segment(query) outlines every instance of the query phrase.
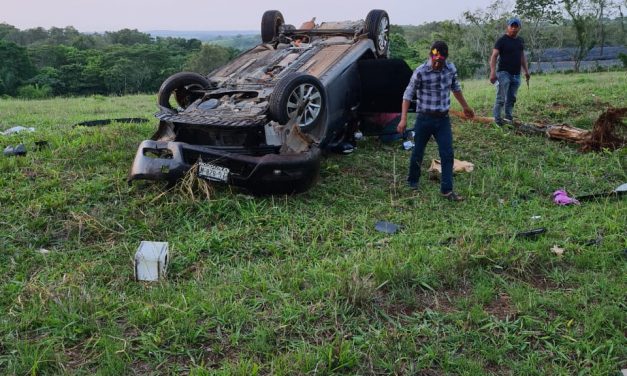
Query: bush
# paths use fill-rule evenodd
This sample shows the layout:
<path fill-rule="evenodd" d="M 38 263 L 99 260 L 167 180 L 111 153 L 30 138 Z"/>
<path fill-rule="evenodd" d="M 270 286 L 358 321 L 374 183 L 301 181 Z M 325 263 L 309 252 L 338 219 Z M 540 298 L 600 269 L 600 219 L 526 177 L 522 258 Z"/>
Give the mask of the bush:
<path fill-rule="evenodd" d="M 48 98 L 52 96 L 52 88 L 48 86 L 41 86 L 34 84 L 36 85 L 28 85 L 20 86 L 17 91 L 17 97 L 25 99 L 41 99 Z"/>
<path fill-rule="evenodd" d="M 624 67 L 627 68 L 627 54 L 621 53 L 618 56 L 622 62 Z"/>

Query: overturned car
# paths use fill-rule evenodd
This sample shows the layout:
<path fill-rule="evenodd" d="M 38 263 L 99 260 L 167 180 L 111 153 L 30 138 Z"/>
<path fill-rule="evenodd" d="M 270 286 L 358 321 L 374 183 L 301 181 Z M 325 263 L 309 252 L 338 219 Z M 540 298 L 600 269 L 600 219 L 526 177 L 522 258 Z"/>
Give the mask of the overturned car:
<path fill-rule="evenodd" d="M 197 174 L 201 178 L 246 188 L 254 193 L 288 193 L 305 191 L 315 183 L 319 173 L 321 153 L 325 150 L 342 150 L 351 139 L 364 116 L 400 112 L 402 94 L 412 74 L 411 70 L 403 60 L 389 59 L 389 17 L 384 10 L 370 10 L 365 20 L 315 23 L 309 20 L 299 28 L 286 24 L 280 11 L 270 10 L 264 13 L 261 23 L 261 43 L 206 76 L 190 72 L 177 73 L 164 81 L 158 93 L 159 112 L 155 115 L 160 121 L 158 129 L 151 139 L 140 143 L 129 176 L 129 183 L 137 179 L 176 181 L 185 175 L 193 165 L 198 164 Z"/>

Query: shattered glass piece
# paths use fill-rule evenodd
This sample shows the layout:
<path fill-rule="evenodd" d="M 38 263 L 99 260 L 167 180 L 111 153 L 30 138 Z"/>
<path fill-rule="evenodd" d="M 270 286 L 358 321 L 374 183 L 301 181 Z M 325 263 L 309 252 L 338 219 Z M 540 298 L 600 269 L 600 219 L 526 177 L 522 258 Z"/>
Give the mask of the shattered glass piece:
<path fill-rule="evenodd" d="M 375 230 L 385 233 L 389 234 L 393 234 L 397 232 L 402 229 L 402 226 L 392 223 L 385 221 L 378 221 L 375 225 Z"/>

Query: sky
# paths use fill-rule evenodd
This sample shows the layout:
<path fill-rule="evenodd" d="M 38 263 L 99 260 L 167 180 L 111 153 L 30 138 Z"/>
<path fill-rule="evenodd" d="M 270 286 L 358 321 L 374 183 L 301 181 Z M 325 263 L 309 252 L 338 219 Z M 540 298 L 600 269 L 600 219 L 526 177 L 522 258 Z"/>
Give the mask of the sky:
<path fill-rule="evenodd" d="M 315 16 L 317 23 L 324 21 L 339 21 L 364 19 L 370 9 L 384 9 L 389 13 L 391 24 L 406 25 L 417 25 L 427 22 L 449 19 L 458 20 L 463 12 L 487 7 L 493 0 L 315 0 L 309 1 L 265 0 L 84 0 L 0 0 L 0 23 L 7 23 L 22 30 L 37 27 L 43 28 L 72 26 L 81 32 L 92 32 L 115 31 L 126 28 L 142 31 L 159 30 L 201 31 L 224 30 L 257 31 L 260 27 L 261 16 L 265 10 L 274 9 L 281 11 L 287 23 L 297 26 Z"/>

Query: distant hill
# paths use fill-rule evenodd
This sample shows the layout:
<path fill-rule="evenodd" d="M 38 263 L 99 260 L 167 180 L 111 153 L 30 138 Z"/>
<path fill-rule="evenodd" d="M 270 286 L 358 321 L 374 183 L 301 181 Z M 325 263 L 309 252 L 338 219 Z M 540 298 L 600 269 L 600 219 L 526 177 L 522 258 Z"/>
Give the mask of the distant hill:
<path fill-rule="evenodd" d="M 154 37 L 170 37 L 190 39 L 197 39 L 203 41 L 211 41 L 223 39 L 230 39 L 238 36 L 246 36 L 246 37 L 258 35 L 260 31 L 244 30 L 240 30 L 232 31 L 234 30 L 220 31 L 184 31 L 162 30 L 152 30 L 148 31 L 143 31 Z"/>

